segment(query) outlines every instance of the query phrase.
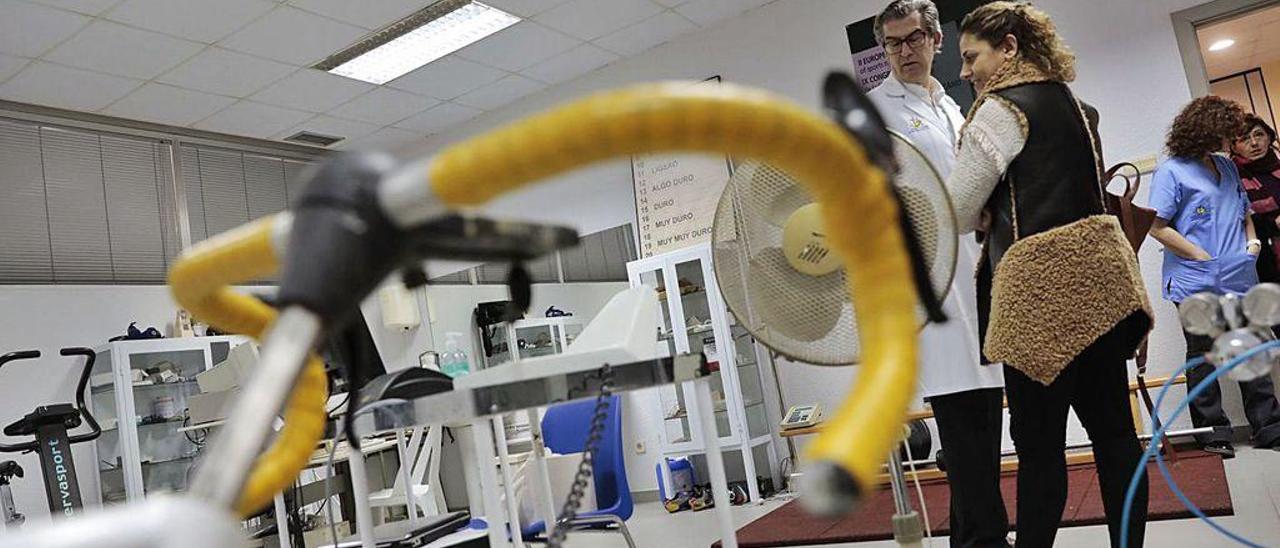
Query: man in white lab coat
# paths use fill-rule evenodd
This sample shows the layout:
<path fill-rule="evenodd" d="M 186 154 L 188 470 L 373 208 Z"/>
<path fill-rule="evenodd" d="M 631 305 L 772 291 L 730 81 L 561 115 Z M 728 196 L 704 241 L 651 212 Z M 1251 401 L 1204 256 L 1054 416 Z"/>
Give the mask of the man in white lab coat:
<path fill-rule="evenodd" d="M 961 237 L 955 279 L 943 306 L 950 322 L 926 327 L 921 336 L 919 395 L 928 400 L 934 412 L 951 490 L 951 547 L 1006 547 L 1007 517 L 999 487 L 1003 384 L 1001 367 L 980 364 L 976 317 L 975 264 L 979 251 L 973 239 Z M 942 34 L 937 7 L 929 0 L 894 0 L 877 16 L 874 26 L 877 41 L 885 48 L 892 74 L 869 94 L 890 129 L 903 135 L 924 153 L 945 180 L 955 165 L 955 152 L 964 115 L 931 73 L 934 58 L 941 47 Z"/>

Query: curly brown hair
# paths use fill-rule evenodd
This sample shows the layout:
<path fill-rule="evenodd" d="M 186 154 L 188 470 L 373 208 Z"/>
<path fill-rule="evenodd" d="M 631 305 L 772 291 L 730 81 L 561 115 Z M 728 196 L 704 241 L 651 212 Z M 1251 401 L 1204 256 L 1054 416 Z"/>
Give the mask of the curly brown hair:
<path fill-rule="evenodd" d="M 1201 158 L 1222 150 L 1224 139 L 1234 140 L 1243 133 L 1245 126 L 1245 112 L 1238 103 L 1216 96 L 1211 95 L 1195 99 L 1185 106 L 1175 118 L 1169 130 L 1166 140 L 1166 150 L 1173 157 Z"/>
<path fill-rule="evenodd" d="M 1072 82 L 1076 75 L 1075 68 L 1076 58 L 1057 33 L 1056 28 L 1048 14 L 1027 2 L 997 1 L 980 6 L 966 16 L 961 23 L 960 32 L 980 39 L 994 46 L 1004 40 L 1007 35 L 1016 37 L 1019 56 L 1038 67 L 1054 79 L 1063 82 Z"/>

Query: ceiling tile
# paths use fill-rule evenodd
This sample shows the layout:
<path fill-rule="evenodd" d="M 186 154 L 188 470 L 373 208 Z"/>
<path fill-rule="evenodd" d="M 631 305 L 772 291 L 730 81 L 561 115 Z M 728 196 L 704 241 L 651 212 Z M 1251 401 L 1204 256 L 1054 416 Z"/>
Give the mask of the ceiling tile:
<path fill-rule="evenodd" d="M 0 54 L 0 83 L 4 82 L 8 78 L 16 74 L 31 61 L 30 59 Z"/>
<path fill-rule="evenodd" d="M 209 47 L 181 65 L 158 78 L 157 81 L 206 92 L 243 98 L 263 88 L 269 84 L 295 71 L 296 67 L 216 47 Z"/>
<path fill-rule="evenodd" d="M 536 20 L 553 28 L 584 40 L 591 40 L 605 35 L 652 16 L 661 11 L 662 7 L 649 0 L 572 0 L 538 16 Z"/>
<path fill-rule="evenodd" d="M 513 74 L 491 84 L 459 97 L 454 100 L 460 104 L 484 110 L 493 110 L 520 98 L 538 91 L 546 87 L 543 83 L 521 76 Z"/>
<path fill-rule="evenodd" d="M 654 0 L 654 1 L 667 7 L 675 7 L 688 2 L 690 0 Z"/>
<path fill-rule="evenodd" d="M 95 16 L 100 14 L 112 6 L 120 2 L 122 0 L 30 0 L 38 3 Z"/>
<path fill-rule="evenodd" d="M 289 4 L 308 11 L 372 30 L 381 28 L 433 3 L 428 0 L 382 0 L 361 2 L 348 0 L 290 0 Z"/>
<path fill-rule="evenodd" d="M 393 149 L 407 146 L 425 141 L 425 137 L 421 133 L 388 127 L 363 137 L 350 140 L 345 140 L 336 144 L 334 148 L 343 149 Z"/>
<path fill-rule="evenodd" d="M 677 12 L 701 26 L 707 26 L 742 13 L 770 2 L 772 0 L 692 0 L 675 8 Z"/>
<path fill-rule="evenodd" d="M 121 98 L 142 83 L 141 81 L 91 72 L 40 61 L 36 61 L 5 82 L 0 88 L 0 97 L 11 100 L 83 111 L 96 111 Z"/>
<path fill-rule="evenodd" d="M 439 103 L 438 100 L 394 89 L 380 87 L 330 111 L 333 115 L 349 119 L 359 120 L 384 125 L 389 125 L 425 110 Z"/>
<path fill-rule="evenodd" d="M 398 128 L 417 131 L 427 134 L 439 133 L 451 126 L 479 115 L 481 111 L 452 103 L 442 103 L 442 104 L 401 122 L 396 125 Z"/>
<path fill-rule="evenodd" d="M 148 31 L 141 30 L 105 21 L 98 20 L 45 56 L 46 60 L 116 75 L 147 79 L 153 78 L 172 68 L 202 49 L 199 44 Z"/>
<path fill-rule="evenodd" d="M 451 99 L 501 78 L 505 73 L 499 70 L 461 59 L 454 56 L 448 56 L 426 65 L 388 83 L 388 86 L 444 100 Z"/>
<path fill-rule="evenodd" d="M 680 35 L 697 28 L 693 23 L 678 14 L 668 11 L 664 11 L 658 15 L 634 25 L 598 39 L 595 43 L 614 52 L 625 55 L 634 55 L 670 40 Z"/>
<path fill-rule="evenodd" d="M 374 85 L 312 69 L 302 69 L 251 96 L 251 99 L 259 102 L 314 112 L 326 112 L 374 88 Z"/>
<path fill-rule="evenodd" d="M 544 82 L 554 84 L 570 80 L 619 59 L 617 55 L 591 44 L 585 44 L 549 60 L 521 72 L 526 75 Z"/>
<path fill-rule="evenodd" d="M 242 100 L 195 124 L 196 128 L 238 135 L 262 138 L 268 138 L 300 123 L 313 116 L 309 113 Z"/>
<path fill-rule="evenodd" d="M 190 40 L 211 43 L 222 39 L 274 8 L 275 4 L 266 0 L 219 0 L 212 2 L 205 0 L 127 0 L 104 16 L 112 20 Z"/>
<path fill-rule="evenodd" d="M 491 6 L 505 11 L 515 15 L 527 18 L 537 15 L 565 2 L 567 0 L 486 0 L 485 3 Z"/>
<path fill-rule="evenodd" d="M 101 111 L 109 115 L 174 125 L 185 126 L 205 118 L 235 102 L 233 98 L 203 93 L 161 84 L 148 83 Z"/>
<path fill-rule="evenodd" d="M 9 0 L 0 3 L 0 52 L 32 58 L 37 57 L 72 35 L 91 21 L 89 17 L 43 6 Z"/>
<path fill-rule="evenodd" d="M 580 41 L 538 24 L 526 21 L 517 24 L 471 45 L 457 52 L 459 57 L 509 71 L 518 71 L 562 53 L 581 43 Z"/>
<path fill-rule="evenodd" d="M 380 129 L 381 126 L 361 122 L 342 119 L 324 115 L 318 115 L 310 119 L 278 134 L 276 139 L 283 139 L 299 132 L 306 131 L 347 139 L 356 139 L 371 134 Z"/>
<path fill-rule="evenodd" d="M 339 22 L 290 7 L 281 6 L 221 42 L 224 47 L 297 65 L 310 65 L 350 45 L 366 34 L 366 30 L 359 27 Z"/>

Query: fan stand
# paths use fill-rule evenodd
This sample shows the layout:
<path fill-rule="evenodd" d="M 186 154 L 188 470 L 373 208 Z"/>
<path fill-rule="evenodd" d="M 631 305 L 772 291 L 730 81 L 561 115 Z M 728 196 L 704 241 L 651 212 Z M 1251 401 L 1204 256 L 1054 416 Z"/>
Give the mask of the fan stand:
<path fill-rule="evenodd" d="M 912 506 L 900 455 L 896 448 L 890 452 L 888 463 L 888 474 L 895 507 L 895 514 L 892 518 L 892 527 L 894 534 L 894 539 L 900 546 L 914 548 L 923 548 L 924 530 L 923 521 L 919 512 L 915 511 Z"/>

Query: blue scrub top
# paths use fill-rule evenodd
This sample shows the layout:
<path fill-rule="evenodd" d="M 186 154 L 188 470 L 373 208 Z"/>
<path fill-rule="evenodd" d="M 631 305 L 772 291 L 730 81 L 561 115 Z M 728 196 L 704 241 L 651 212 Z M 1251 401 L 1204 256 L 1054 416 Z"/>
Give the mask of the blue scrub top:
<path fill-rule="evenodd" d="M 1258 282 L 1254 256 L 1248 254 L 1245 219 L 1249 213 L 1249 204 L 1236 167 L 1230 159 L 1214 154 L 1213 159 L 1221 176 L 1221 181 L 1216 180 L 1213 172 L 1197 159 L 1178 157 L 1169 158 L 1159 166 L 1154 176 L 1149 203 L 1158 215 L 1188 240 L 1205 250 L 1212 258 L 1206 261 L 1195 261 L 1182 258 L 1166 249 L 1163 260 L 1163 297 L 1177 303 L 1197 292 L 1208 291 L 1220 294 L 1231 293 L 1242 294 Z"/>

